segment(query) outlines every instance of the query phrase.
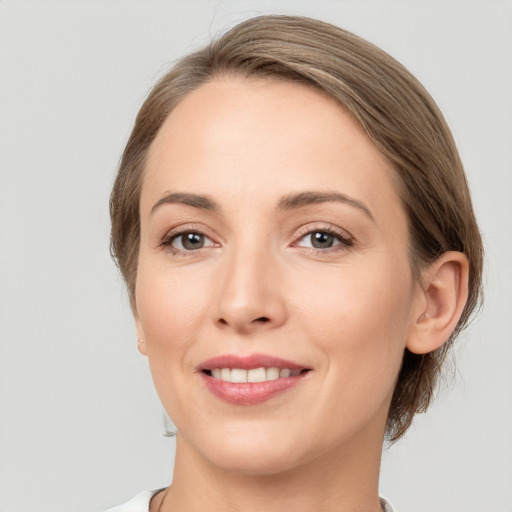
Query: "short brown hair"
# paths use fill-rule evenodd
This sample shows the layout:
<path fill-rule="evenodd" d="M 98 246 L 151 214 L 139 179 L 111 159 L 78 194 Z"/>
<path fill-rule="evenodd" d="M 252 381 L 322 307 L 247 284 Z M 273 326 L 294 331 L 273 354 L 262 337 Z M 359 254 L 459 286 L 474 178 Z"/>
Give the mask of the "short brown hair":
<path fill-rule="evenodd" d="M 469 320 L 480 299 L 483 249 L 462 164 L 450 131 L 435 102 L 417 80 L 399 63 L 383 51 L 355 35 L 327 23 L 303 17 L 281 16 L 260 16 L 241 23 L 202 49 L 183 58 L 155 85 L 140 110 L 122 157 L 110 200 L 111 226 L 111 251 L 126 282 L 133 308 L 139 248 L 139 201 L 147 153 L 160 128 L 173 108 L 190 92 L 216 77 L 229 75 L 263 77 L 297 82 L 318 88 L 334 98 L 359 121 L 377 147 L 394 164 L 399 192 L 408 218 L 411 266 L 416 276 L 423 267 L 448 250 L 460 251 L 466 255 L 470 263 L 468 300 L 456 330 L 442 347 L 428 354 L 420 355 L 405 351 L 388 417 L 387 432 L 389 441 L 395 441 L 405 433 L 416 413 L 425 411 L 432 399 L 442 363 L 456 336 Z"/>

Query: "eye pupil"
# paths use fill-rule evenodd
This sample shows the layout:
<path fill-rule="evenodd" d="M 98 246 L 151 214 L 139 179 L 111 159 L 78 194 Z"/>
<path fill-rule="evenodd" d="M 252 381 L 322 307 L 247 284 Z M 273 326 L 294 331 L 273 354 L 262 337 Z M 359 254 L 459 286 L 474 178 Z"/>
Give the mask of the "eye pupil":
<path fill-rule="evenodd" d="M 188 233 L 182 236 L 182 243 L 184 248 L 192 250 L 195 249 L 202 248 L 204 244 L 204 235 L 196 233 Z"/>
<path fill-rule="evenodd" d="M 332 247 L 334 240 L 334 236 L 328 233 L 322 232 L 316 232 L 311 235 L 312 241 L 312 246 L 316 248 L 325 248 Z"/>

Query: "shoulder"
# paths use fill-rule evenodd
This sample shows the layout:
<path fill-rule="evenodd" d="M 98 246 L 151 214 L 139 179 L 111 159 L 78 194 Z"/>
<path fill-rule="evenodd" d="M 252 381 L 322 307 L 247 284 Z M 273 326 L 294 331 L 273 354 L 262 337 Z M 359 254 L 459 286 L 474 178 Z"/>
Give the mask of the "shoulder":
<path fill-rule="evenodd" d="M 381 496 L 380 499 L 380 501 L 383 512 L 397 512 L 395 509 L 387 499 Z"/>
<path fill-rule="evenodd" d="M 136 495 L 132 499 L 125 503 L 108 509 L 103 512 L 149 512 L 149 505 L 152 497 L 162 489 L 157 490 L 149 491 L 144 491 Z"/>

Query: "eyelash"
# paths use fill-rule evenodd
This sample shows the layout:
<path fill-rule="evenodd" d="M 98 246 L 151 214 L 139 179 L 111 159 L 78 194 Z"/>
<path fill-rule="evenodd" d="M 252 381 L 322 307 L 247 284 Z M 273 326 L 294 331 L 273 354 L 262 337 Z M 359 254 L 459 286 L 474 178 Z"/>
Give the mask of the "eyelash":
<path fill-rule="evenodd" d="M 296 242 L 293 242 L 292 246 L 297 246 L 298 243 L 309 235 L 316 233 L 321 233 L 331 235 L 339 241 L 339 244 L 327 248 L 301 247 L 309 252 L 316 254 L 323 254 L 346 250 L 354 245 L 354 240 L 346 233 L 340 230 L 325 226 L 310 228 L 312 227 L 308 227 L 299 232 L 299 236 Z"/>
<path fill-rule="evenodd" d="M 186 250 L 178 249 L 172 246 L 173 242 L 177 239 L 184 236 L 184 235 L 193 234 L 202 236 L 212 241 L 212 246 L 219 246 L 212 239 L 201 230 L 194 227 L 195 226 L 191 226 L 184 229 L 180 229 L 177 231 L 172 231 L 164 236 L 162 240 L 159 245 L 160 248 L 164 249 L 169 252 L 173 255 L 182 256 L 186 257 L 195 255 L 201 251 L 205 247 L 199 249 L 191 250 Z"/>
<path fill-rule="evenodd" d="M 344 232 L 328 227 L 323 226 L 313 228 L 309 227 L 299 231 L 299 235 L 295 242 L 290 245 L 293 247 L 301 247 L 302 249 L 315 254 L 323 254 L 346 250 L 354 245 L 354 240 Z M 199 229 L 190 226 L 189 228 L 171 232 L 166 234 L 160 243 L 159 247 L 168 251 L 173 255 L 182 256 L 192 256 L 197 254 L 205 248 L 219 246 L 207 235 Z M 203 247 L 193 250 L 189 250 L 175 249 L 172 245 L 175 240 L 187 234 L 193 234 L 202 236 L 212 241 L 212 245 L 207 247 Z M 339 244 L 326 248 L 305 247 L 297 245 L 301 240 L 315 233 L 322 233 L 332 236 L 338 240 Z"/>

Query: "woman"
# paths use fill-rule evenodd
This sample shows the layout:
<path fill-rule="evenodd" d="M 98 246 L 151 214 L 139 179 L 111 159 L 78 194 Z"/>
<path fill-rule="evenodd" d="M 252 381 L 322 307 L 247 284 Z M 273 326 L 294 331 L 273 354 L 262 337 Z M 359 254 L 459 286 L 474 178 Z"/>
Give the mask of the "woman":
<path fill-rule="evenodd" d="M 165 409 L 177 427 L 175 470 L 170 488 L 143 493 L 114 511 L 276 510 L 391 511 L 393 506 L 378 496 L 379 466 L 384 437 L 394 442 L 404 434 L 416 413 L 428 408 L 441 365 L 456 335 L 466 324 L 480 297 L 482 246 L 462 166 L 448 127 L 430 96 L 404 68 L 385 53 L 352 34 L 317 20 L 296 17 L 264 16 L 244 22 L 207 47 L 182 59 L 154 88 L 141 109 L 123 156 L 111 198 L 112 251 L 127 283 L 141 351 L 148 358 L 155 385 Z"/>

